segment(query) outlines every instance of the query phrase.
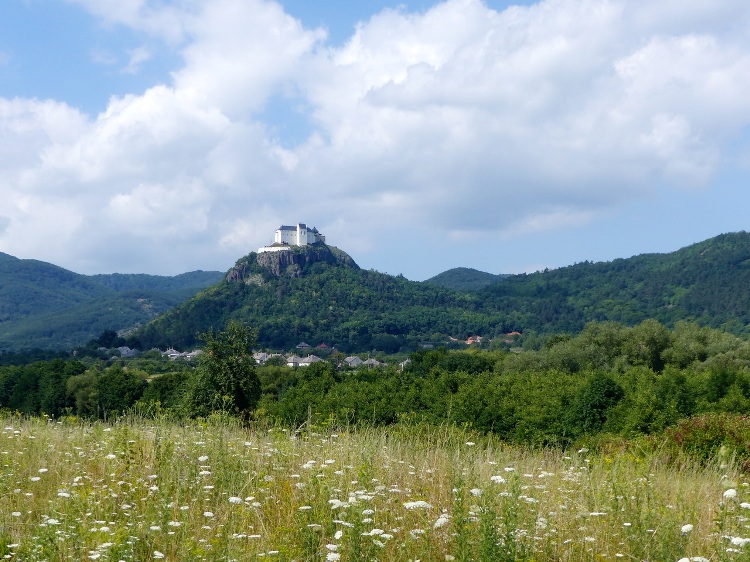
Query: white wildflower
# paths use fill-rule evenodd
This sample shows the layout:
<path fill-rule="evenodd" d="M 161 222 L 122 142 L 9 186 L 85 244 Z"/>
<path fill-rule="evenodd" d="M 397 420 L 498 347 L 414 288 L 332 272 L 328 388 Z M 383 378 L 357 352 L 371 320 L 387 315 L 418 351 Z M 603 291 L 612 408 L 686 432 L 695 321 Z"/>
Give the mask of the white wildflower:
<path fill-rule="evenodd" d="M 404 507 L 409 510 L 425 508 L 426 509 L 432 508 L 433 506 L 427 502 L 422 500 L 413 501 L 404 503 Z"/>
<path fill-rule="evenodd" d="M 433 524 L 433 528 L 437 529 L 442 527 L 449 523 L 449 516 L 443 512 Z"/>
<path fill-rule="evenodd" d="M 727 499 L 732 499 L 736 497 L 737 493 L 736 489 L 732 488 L 728 488 L 723 494 L 723 497 Z"/>
<path fill-rule="evenodd" d="M 687 534 L 693 531 L 694 527 L 692 524 L 686 524 L 681 527 L 681 533 L 683 534 Z"/>

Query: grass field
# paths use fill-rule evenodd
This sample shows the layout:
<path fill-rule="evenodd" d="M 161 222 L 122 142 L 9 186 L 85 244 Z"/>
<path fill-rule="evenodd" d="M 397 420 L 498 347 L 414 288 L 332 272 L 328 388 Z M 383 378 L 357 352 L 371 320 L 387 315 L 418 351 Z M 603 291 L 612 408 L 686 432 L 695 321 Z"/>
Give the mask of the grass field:
<path fill-rule="evenodd" d="M 555 561 L 615 560 L 750 560 L 750 528 L 750 487 L 732 466 L 701 468 L 686 462 L 665 462 L 662 454 L 625 447 L 609 453 L 534 451 L 508 447 L 491 439 L 448 427 L 401 426 L 335 432 L 330 430 L 244 429 L 227 420 L 193 425 L 128 419 L 112 424 L 4 417 L 0 437 L 0 558 L 26 561 L 117 560 L 290 560 Z"/>

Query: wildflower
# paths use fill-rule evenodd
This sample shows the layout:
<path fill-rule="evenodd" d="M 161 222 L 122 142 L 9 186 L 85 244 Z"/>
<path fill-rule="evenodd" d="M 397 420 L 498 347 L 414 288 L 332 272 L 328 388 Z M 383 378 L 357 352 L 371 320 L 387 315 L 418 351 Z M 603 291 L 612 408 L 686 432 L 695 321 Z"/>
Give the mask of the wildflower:
<path fill-rule="evenodd" d="M 233 496 L 231 497 L 229 497 L 228 502 L 232 504 L 239 504 L 243 502 L 242 498 Z"/>
<path fill-rule="evenodd" d="M 681 527 L 681 532 L 684 536 L 685 535 L 693 531 L 694 527 L 692 524 L 686 524 Z"/>
<path fill-rule="evenodd" d="M 438 518 L 433 525 L 433 528 L 437 529 L 442 527 L 449 523 L 449 517 L 447 514 L 443 513 Z"/>
<path fill-rule="evenodd" d="M 327 544 L 326 547 L 327 550 L 332 551 L 337 551 L 339 547 L 339 545 L 335 544 Z"/>
<path fill-rule="evenodd" d="M 474 446 L 475 444 L 475 442 L 469 441 L 468 440 L 465 444 L 468 446 Z"/>
<path fill-rule="evenodd" d="M 506 483 L 507 481 L 502 476 L 498 475 L 494 475 L 489 479 L 493 482 L 499 484 Z"/>
<path fill-rule="evenodd" d="M 15 517 L 19 517 L 21 516 L 21 512 L 15 511 L 10 514 Z"/>
<path fill-rule="evenodd" d="M 214 517 L 214 513 L 210 511 L 205 511 L 203 514 L 205 517 L 210 518 Z"/>
<path fill-rule="evenodd" d="M 736 497 L 737 493 L 736 489 L 732 488 L 728 488 L 723 494 L 723 497 L 727 499 L 732 499 Z"/>
<path fill-rule="evenodd" d="M 342 538 L 343 534 L 343 533 L 341 530 L 337 530 L 334 535 L 334 539 L 336 540 L 340 540 Z"/>
<path fill-rule="evenodd" d="M 205 455 L 198 457 L 198 461 L 201 462 L 205 462 L 209 460 L 209 457 Z"/>
<path fill-rule="evenodd" d="M 153 557 L 156 559 L 162 559 L 166 556 L 163 553 L 157 550 L 156 549 L 153 553 Z"/>
<path fill-rule="evenodd" d="M 336 552 L 328 552 L 326 556 L 326 560 L 330 562 L 334 562 L 340 560 L 340 554 Z"/>
<path fill-rule="evenodd" d="M 470 491 L 470 492 L 473 496 L 478 497 L 482 495 L 482 490 L 478 488 L 472 488 Z"/>
<path fill-rule="evenodd" d="M 404 507 L 408 510 L 418 509 L 423 508 L 428 509 L 434 507 L 427 502 L 422 500 L 414 501 L 404 503 Z"/>

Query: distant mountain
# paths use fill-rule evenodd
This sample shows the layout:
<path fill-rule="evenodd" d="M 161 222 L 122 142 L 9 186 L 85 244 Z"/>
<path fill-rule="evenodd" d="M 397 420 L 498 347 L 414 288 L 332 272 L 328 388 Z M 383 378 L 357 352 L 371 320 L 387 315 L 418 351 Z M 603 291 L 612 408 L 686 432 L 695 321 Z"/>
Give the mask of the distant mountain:
<path fill-rule="evenodd" d="M 484 272 L 470 268 L 460 267 L 448 270 L 424 281 L 426 283 L 460 291 L 474 291 L 503 280 L 509 275 L 501 274 L 497 275 Z"/>
<path fill-rule="evenodd" d="M 578 332 L 587 322 L 609 320 L 631 325 L 652 317 L 669 326 L 683 319 L 736 333 L 748 333 L 750 322 L 750 233 L 739 232 L 721 235 L 668 254 L 644 254 L 630 258 L 598 263 L 585 262 L 563 268 L 530 274 L 509 276 L 504 282 L 490 285 L 475 294 L 487 309 L 507 311 L 509 319 L 520 328 L 531 329 L 544 332 L 559 331 Z"/>
<path fill-rule="evenodd" d="M 420 283 L 372 271 L 360 270 L 344 252 L 337 250 L 339 258 L 318 259 L 304 249 L 297 249 L 292 263 L 280 263 L 281 257 L 252 253 L 238 261 L 221 282 L 176 307 L 134 334 L 144 346 L 194 346 L 198 332 L 222 328 L 229 319 L 238 319 L 258 329 L 258 344 L 277 349 L 289 348 L 302 341 L 314 345 L 322 342 L 345 351 L 416 349 L 421 343 L 445 342 L 448 336 L 462 338 L 476 334 L 493 337 L 516 331 L 524 333 L 579 332 L 587 322 L 613 320 L 630 326 L 652 317 L 669 326 L 684 319 L 738 333 L 747 333 L 750 322 L 750 235 L 744 232 L 722 235 L 668 254 L 650 254 L 600 263 L 583 262 L 569 267 L 530 274 L 493 276 L 463 269 L 447 277 L 452 287 L 496 281 L 477 290 L 456 290 L 431 281 Z"/>
<path fill-rule="evenodd" d="M 0 252 L 0 350 L 23 349 L 35 347 L 50 349 L 68 349 L 82 344 L 106 330 L 120 330 L 144 324 L 208 286 L 214 284 L 223 278 L 223 273 L 198 271 L 171 277 L 162 276 L 117 274 L 84 276 L 42 261 L 21 259 Z"/>

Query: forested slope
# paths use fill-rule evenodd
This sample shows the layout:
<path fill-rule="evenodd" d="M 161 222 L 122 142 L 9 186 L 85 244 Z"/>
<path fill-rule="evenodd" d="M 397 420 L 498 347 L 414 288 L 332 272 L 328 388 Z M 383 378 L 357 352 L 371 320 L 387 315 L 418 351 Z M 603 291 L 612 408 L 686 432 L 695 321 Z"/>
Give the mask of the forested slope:
<path fill-rule="evenodd" d="M 669 254 L 650 254 L 603 263 L 583 263 L 551 271 L 508 276 L 477 291 L 460 291 L 343 265 L 334 261 L 316 262 L 303 253 L 304 267 L 293 264 L 283 268 L 262 266 L 254 252 L 241 259 L 221 283 L 206 290 L 143 329 L 137 336 L 142 346 L 194 346 L 198 332 L 222 328 L 231 318 L 243 321 L 257 329 L 259 345 L 286 350 L 303 341 L 314 345 L 323 342 L 345 351 L 383 350 L 387 352 L 416 350 L 420 343 L 445 343 L 449 336 L 461 338 L 476 334 L 495 338 L 512 331 L 542 334 L 579 333 L 588 322 L 610 320 L 631 326 L 653 317 L 669 327 L 683 319 L 741 334 L 750 322 L 750 235 L 744 232 L 723 235 Z"/>
<path fill-rule="evenodd" d="M 105 330 L 118 330 L 144 324 L 165 311 L 188 298 L 204 287 L 214 284 L 223 277 L 223 273 L 198 271 L 172 277 L 166 276 L 118 274 L 84 276 L 45 262 L 21 259 L 0 252 L 0 350 L 37 348 L 56 349 L 69 349 L 85 342 Z"/>

